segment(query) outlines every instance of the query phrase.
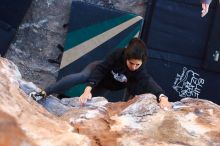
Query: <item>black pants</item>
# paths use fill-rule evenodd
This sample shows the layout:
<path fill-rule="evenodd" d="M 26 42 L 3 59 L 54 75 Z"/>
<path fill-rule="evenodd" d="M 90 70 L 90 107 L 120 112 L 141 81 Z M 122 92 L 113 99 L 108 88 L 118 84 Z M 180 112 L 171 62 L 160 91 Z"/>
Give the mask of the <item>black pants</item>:
<path fill-rule="evenodd" d="M 55 94 L 62 94 L 67 90 L 76 85 L 88 82 L 89 77 L 91 73 L 100 62 L 101 64 L 101 61 L 94 61 L 85 67 L 81 72 L 73 74 L 68 75 L 64 77 L 60 80 L 54 84 L 53 84 L 45 89 L 45 92 L 48 94 L 46 95 Z M 92 95 L 95 96 L 105 96 L 109 91 L 109 90 L 102 87 L 98 85 L 92 89 Z"/>

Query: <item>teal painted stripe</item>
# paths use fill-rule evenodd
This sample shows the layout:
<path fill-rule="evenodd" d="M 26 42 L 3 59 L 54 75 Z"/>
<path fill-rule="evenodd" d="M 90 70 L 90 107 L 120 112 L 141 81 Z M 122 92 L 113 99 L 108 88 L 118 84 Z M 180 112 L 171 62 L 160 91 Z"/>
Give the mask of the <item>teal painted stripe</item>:
<path fill-rule="evenodd" d="M 73 97 L 78 97 L 83 93 L 86 86 L 86 84 L 81 84 L 74 86 L 66 91 L 65 94 L 66 96 Z"/>
<path fill-rule="evenodd" d="M 91 26 L 84 28 L 71 32 L 67 33 L 67 35 L 65 44 L 64 48 L 65 51 L 87 40 L 104 32 L 122 23 L 127 21 L 128 20 L 133 18 L 137 16 L 134 14 L 128 14 L 120 17 L 108 20 L 101 23 L 95 24 Z"/>

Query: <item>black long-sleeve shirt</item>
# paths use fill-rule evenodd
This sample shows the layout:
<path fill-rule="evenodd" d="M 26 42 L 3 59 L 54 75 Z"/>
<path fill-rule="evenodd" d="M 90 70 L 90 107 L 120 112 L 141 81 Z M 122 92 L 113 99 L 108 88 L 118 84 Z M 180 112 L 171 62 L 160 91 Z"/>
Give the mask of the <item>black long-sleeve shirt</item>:
<path fill-rule="evenodd" d="M 145 93 L 151 93 L 159 97 L 160 94 L 164 94 L 164 92 L 161 88 L 153 79 L 147 72 L 145 68 L 144 67 L 144 62 L 138 69 L 134 71 L 130 71 L 127 66 L 126 64 L 126 60 L 124 58 L 124 54 L 123 49 L 118 49 L 115 51 L 106 58 L 103 62 L 99 64 L 91 74 L 90 78 L 89 79 L 89 86 L 94 87 L 98 85 L 99 83 L 103 87 L 112 90 L 117 90 L 125 88 L 128 88 L 128 92 L 132 95 L 137 95 Z"/>

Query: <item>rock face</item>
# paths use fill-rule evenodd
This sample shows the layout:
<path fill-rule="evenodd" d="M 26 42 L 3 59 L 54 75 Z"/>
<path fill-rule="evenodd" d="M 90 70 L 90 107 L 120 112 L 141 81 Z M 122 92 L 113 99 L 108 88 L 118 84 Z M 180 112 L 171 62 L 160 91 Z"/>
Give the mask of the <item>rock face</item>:
<path fill-rule="evenodd" d="M 183 99 L 179 102 L 173 103 L 173 109 L 166 111 L 159 108 L 154 95 L 150 94 L 146 94 L 140 95 L 127 102 L 109 103 L 102 97 L 96 97 L 82 106 L 79 103 L 77 98 L 72 98 L 59 100 L 55 97 L 51 96 L 37 102 L 28 97 L 26 93 L 32 90 L 39 90 L 36 86 L 23 80 L 20 73 L 15 65 L 6 59 L 0 58 L 0 132 L 0 145 L 8 146 L 19 145 L 24 146 L 28 145 L 51 146 L 110 146 L 182 146 L 220 146 L 220 106 L 206 100 L 187 98 Z"/>
<path fill-rule="evenodd" d="M 10 62 L 5 59 L 1 59 L 0 64 L 0 93 L 1 91 L 0 98 L 0 110 L 10 115 L 15 119 L 22 130 L 25 134 L 31 141 L 37 145 L 46 146 L 65 146 L 70 145 L 68 146 L 79 145 L 89 145 L 90 141 L 87 136 L 80 135 L 74 132 L 73 133 L 74 129 L 71 125 L 47 112 L 44 108 L 31 99 L 27 97 L 27 96 L 23 91 L 19 89 L 20 83 L 22 82 L 20 73 L 18 72 L 17 68 L 14 64 Z M 13 146 L 6 142 L 2 144 L 4 145 Z M 20 138 L 20 134 L 15 135 Z M 5 123 L 0 123 L 1 126 Z"/>
<path fill-rule="evenodd" d="M 24 134 L 16 122 L 14 118 L 5 113 L 1 111 L 0 112 L 0 145 L 3 146 L 13 146 L 32 145 L 36 145 L 32 143 L 30 141 Z"/>

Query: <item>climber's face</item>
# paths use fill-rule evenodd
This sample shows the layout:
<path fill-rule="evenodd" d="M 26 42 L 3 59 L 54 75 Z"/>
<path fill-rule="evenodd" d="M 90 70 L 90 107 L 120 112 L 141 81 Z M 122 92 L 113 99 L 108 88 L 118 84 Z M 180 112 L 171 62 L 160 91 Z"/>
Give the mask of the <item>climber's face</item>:
<path fill-rule="evenodd" d="M 140 59 L 130 59 L 126 60 L 126 62 L 127 66 L 130 71 L 134 71 L 138 69 L 142 64 L 142 60 Z"/>

